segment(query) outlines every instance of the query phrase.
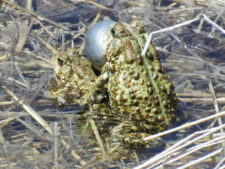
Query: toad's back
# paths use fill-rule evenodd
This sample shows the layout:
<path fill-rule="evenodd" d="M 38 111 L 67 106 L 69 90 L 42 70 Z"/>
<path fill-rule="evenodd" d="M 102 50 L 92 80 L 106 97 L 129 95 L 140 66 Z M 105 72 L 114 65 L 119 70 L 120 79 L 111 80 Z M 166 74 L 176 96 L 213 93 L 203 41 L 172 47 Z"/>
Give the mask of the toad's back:
<path fill-rule="evenodd" d="M 108 88 L 110 99 L 111 106 L 120 111 L 115 111 L 117 119 L 120 116 L 122 120 L 126 120 L 132 123 L 134 129 L 143 132 L 148 132 L 153 133 L 165 130 L 166 127 L 173 118 L 177 102 L 177 99 L 173 90 L 173 85 L 169 77 L 161 66 L 159 61 L 155 49 L 151 44 L 144 58 L 140 56 L 141 51 L 140 46 L 137 39 L 130 35 L 119 39 L 121 42 L 121 48 L 116 56 L 116 57 L 109 59 L 112 65 L 113 69 L 112 74 L 110 80 L 108 84 Z M 140 36 L 143 41 L 144 36 Z"/>

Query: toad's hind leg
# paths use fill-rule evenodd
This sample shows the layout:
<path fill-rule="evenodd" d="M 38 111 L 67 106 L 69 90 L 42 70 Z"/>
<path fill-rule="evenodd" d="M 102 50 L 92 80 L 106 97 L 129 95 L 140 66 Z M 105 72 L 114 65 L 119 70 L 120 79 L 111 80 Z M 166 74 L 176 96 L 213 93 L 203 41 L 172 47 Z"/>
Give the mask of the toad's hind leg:
<path fill-rule="evenodd" d="M 149 136 L 149 133 L 140 132 L 136 131 L 136 133 L 132 128 L 132 123 L 130 122 L 125 121 L 114 127 L 111 132 L 111 143 L 112 147 L 120 145 L 121 146 L 126 149 L 149 149 L 147 148 L 156 149 L 160 149 L 163 147 L 165 147 L 165 144 L 161 138 L 155 140 L 147 141 L 144 140 L 145 137 Z"/>

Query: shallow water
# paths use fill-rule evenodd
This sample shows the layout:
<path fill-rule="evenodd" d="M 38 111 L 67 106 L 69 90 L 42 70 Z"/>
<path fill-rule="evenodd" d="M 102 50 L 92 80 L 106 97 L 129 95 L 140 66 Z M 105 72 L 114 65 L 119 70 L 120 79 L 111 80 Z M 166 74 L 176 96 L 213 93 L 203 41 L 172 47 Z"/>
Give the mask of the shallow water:
<path fill-rule="evenodd" d="M 100 0 L 95 2 L 105 6 L 107 9 L 89 3 L 82 3 L 72 4 L 68 2 L 60 1 L 53 1 L 53 4 L 35 0 L 34 11 L 39 13 L 69 28 L 69 31 L 63 30 L 51 24 L 39 20 L 44 26 L 36 26 L 36 20 L 31 19 L 31 15 L 17 14 L 19 12 L 15 9 L 9 9 L 0 14 L 1 19 L 0 44 L 2 56 L 9 54 L 6 59 L 1 59 L 0 73 L 1 85 L 5 86 L 27 105 L 34 109 L 52 127 L 57 124 L 59 133 L 58 140 L 58 155 L 55 156 L 53 148 L 56 143 L 44 128 L 30 116 L 19 103 L 14 101 L 10 95 L 4 90 L 0 90 L 0 117 L 1 131 L 4 139 L 1 142 L 0 149 L 4 152 L 0 156 L 0 167 L 12 166 L 11 168 L 25 167 L 32 168 L 36 166 L 40 167 L 51 168 L 56 162 L 59 168 L 64 168 L 79 167 L 83 165 L 71 154 L 71 150 L 76 150 L 82 159 L 87 162 L 95 157 L 89 148 L 97 145 L 91 145 L 82 148 L 82 138 L 76 135 L 74 130 L 76 123 L 74 119 L 82 113 L 80 107 L 75 105 L 70 107 L 58 108 L 54 100 L 46 97 L 44 93 L 48 90 L 50 80 L 53 73 L 51 65 L 51 57 L 54 52 L 47 48 L 37 37 L 41 37 L 59 51 L 64 48 L 70 48 L 73 41 L 76 48 L 80 48 L 85 36 L 85 31 L 77 38 L 73 39 L 72 37 L 80 32 L 82 28 L 86 28 L 95 17 L 98 12 L 102 12 L 99 20 L 110 18 L 117 21 L 129 21 L 135 18 L 145 21 L 146 30 L 150 32 L 194 18 L 201 10 L 187 11 L 181 11 L 188 6 L 178 3 L 173 7 L 168 7 L 169 1 L 159 6 L 157 2 L 153 5 L 146 1 L 135 1 L 136 3 L 129 1 L 104 1 Z M 208 78 L 212 78 L 212 83 L 218 97 L 224 97 L 224 67 L 223 63 L 224 45 L 224 36 L 217 30 L 213 31 L 210 25 L 204 23 L 203 28 L 200 32 L 196 31 L 199 27 L 199 22 L 180 28 L 169 33 L 165 33 L 154 36 L 153 42 L 159 52 L 162 65 L 167 69 L 173 80 L 175 88 L 180 99 L 186 106 L 182 109 L 187 112 L 189 121 L 200 119 L 214 113 L 214 105 L 212 104 Z M 15 30 L 19 32 L 25 16 L 34 22 L 34 26 L 26 41 L 24 48 L 20 51 L 15 51 L 18 40 L 21 36 Z M 178 133 L 175 141 L 173 135 L 166 139 L 169 145 L 197 130 L 206 128 L 212 123 L 207 123 L 191 128 L 183 133 Z M 126 168 L 137 165 L 136 161 L 133 159 L 125 162 L 117 161 L 106 161 L 96 165 Z M 207 148 L 187 158 L 188 162 L 209 153 Z M 211 8 L 204 11 L 208 17 L 213 18 L 218 16 L 212 6 Z M 140 161 L 148 158 L 153 155 L 151 151 L 149 156 L 149 152 L 140 152 Z M 209 168 L 212 167 L 209 160 L 197 167 Z M 218 22 L 222 27 L 224 24 L 224 16 L 221 16 Z M 61 139 L 65 139 L 69 146 L 69 148 L 60 143 Z M 183 164 L 182 162 L 167 167 L 172 168 Z M 222 108 L 224 101 L 219 100 L 219 108 Z M 178 9 L 182 9 L 180 12 L 174 12 Z M 54 158 L 59 159 L 54 161 Z"/>

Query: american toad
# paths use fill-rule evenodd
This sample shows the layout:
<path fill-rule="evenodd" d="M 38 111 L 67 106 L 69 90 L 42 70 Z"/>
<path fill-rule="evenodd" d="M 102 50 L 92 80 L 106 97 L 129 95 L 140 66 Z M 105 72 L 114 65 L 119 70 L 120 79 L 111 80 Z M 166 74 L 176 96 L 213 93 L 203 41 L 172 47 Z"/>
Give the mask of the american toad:
<path fill-rule="evenodd" d="M 52 65 L 53 63 L 55 73 L 54 78 L 56 82 L 51 86 L 51 91 L 50 89 L 49 94 L 53 97 L 57 99 L 58 105 L 72 104 L 75 103 L 79 104 L 83 104 L 84 102 L 82 99 L 88 89 L 92 87 L 97 77 L 96 76 L 92 70 L 91 65 L 91 63 L 84 57 L 78 54 L 78 51 L 75 49 L 68 49 L 67 51 L 61 52 L 58 54 L 53 56 L 52 59 Z"/>
<path fill-rule="evenodd" d="M 55 57 L 55 63 L 60 67 L 56 68 L 56 78 L 58 82 L 58 86 L 54 92 L 56 97 L 61 96 L 64 98 L 72 98 L 71 102 L 90 105 L 92 107 L 100 102 L 110 106 L 110 110 L 104 111 L 100 108 L 93 108 L 93 115 L 96 119 L 97 126 L 107 132 L 110 136 L 109 141 L 113 144 L 121 143 L 125 148 L 147 148 L 152 144 L 142 139 L 151 134 L 165 130 L 175 117 L 175 109 L 177 105 L 177 100 L 176 95 L 173 90 L 173 85 L 169 76 L 161 66 L 154 47 L 151 43 L 145 55 L 141 57 L 141 52 L 145 44 L 147 35 L 144 31 L 143 24 L 137 20 L 129 24 L 116 22 L 111 28 L 106 43 L 106 51 L 104 55 L 106 58 L 106 62 L 102 68 L 99 76 L 97 77 L 91 68 L 89 61 L 85 58 L 77 54 L 72 57 L 72 54 L 68 57 L 63 55 Z M 108 99 L 104 99 L 107 95 Z"/>

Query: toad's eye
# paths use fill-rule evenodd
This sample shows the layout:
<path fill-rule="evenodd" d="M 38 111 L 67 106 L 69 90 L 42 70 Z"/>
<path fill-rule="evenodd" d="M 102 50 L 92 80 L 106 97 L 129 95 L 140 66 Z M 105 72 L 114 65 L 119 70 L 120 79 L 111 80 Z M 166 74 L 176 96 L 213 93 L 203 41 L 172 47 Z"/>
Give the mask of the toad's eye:
<path fill-rule="evenodd" d="M 60 58 L 58 58 L 58 63 L 61 67 L 63 64 L 63 60 Z"/>
<path fill-rule="evenodd" d="M 112 36 L 115 37 L 116 37 L 116 32 L 114 28 L 112 28 L 111 31 Z"/>
<path fill-rule="evenodd" d="M 127 35 L 126 31 L 124 27 L 121 23 L 116 23 L 115 25 L 111 30 L 112 36 L 115 37 L 123 37 Z"/>

